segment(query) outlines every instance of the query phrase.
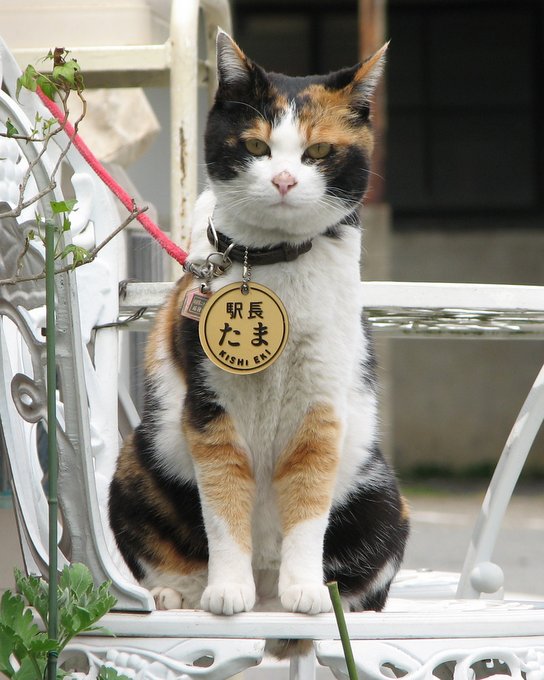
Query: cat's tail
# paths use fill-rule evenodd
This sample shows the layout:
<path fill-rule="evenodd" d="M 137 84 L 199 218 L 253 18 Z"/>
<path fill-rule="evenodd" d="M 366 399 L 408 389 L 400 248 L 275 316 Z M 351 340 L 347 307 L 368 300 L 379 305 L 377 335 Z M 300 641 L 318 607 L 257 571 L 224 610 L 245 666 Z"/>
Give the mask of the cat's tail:
<path fill-rule="evenodd" d="M 295 656 L 308 654 L 311 650 L 313 646 L 313 641 L 309 639 L 280 639 L 278 640 L 267 640 L 265 647 L 265 652 L 270 654 L 280 660 L 289 658 Z"/>

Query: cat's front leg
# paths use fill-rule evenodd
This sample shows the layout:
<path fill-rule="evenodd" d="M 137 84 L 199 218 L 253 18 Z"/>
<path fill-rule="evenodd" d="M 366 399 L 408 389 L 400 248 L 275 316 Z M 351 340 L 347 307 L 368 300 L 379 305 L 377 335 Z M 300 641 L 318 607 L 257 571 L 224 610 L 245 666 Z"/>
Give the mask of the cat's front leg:
<path fill-rule="evenodd" d="M 184 418 L 184 430 L 195 465 L 209 550 L 208 583 L 201 600 L 201 607 L 213 613 L 230 615 L 252 609 L 255 603 L 255 588 L 252 567 L 251 515 L 254 501 L 255 485 L 248 457 L 236 434 L 235 428 L 227 414 L 222 412 L 204 425 L 192 425 L 189 418 Z"/>
<path fill-rule="evenodd" d="M 311 614 L 330 611 L 331 605 L 323 574 L 323 545 L 328 519 L 339 456 L 339 445 L 342 428 L 332 406 L 325 404 L 313 406 L 306 414 L 295 436 L 279 460 L 276 468 L 274 480 L 283 532 L 283 539 L 278 591 L 283 606 L 286 610 Z"/>

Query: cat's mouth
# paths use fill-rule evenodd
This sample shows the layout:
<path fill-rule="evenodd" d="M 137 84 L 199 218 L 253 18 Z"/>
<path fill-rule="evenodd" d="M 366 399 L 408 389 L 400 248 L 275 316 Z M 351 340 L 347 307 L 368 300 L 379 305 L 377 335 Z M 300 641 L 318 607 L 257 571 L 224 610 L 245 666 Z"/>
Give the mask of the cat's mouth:
<path fill-rule="evenodd" d="M 281 197 L 274 201 L 270 204 L 272 207 L 276 207 L 280 209 L 300 209 L 302 206 L 299 205 L 285 196 L 286 197 Z"/>

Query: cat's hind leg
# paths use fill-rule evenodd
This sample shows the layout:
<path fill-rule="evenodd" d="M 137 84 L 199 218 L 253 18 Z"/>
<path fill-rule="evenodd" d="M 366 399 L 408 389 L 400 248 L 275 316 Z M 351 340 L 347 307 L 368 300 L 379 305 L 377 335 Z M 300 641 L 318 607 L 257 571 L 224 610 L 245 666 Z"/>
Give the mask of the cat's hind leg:
<path fill-rule="evenodd" d="M 178 591 L 168 587 L 157 586 L 151 589 L 150 592 L 154 599 L 156 607 L 159 610 L 182 609 L 184 602 L 183 595 Z"/>
<path fill-rule="evenodd" d="M 153 575 L 153 578 L 146 578 L 143 583 L 150 591 L 154 599 L 157 610 L 186 609 L 196 609 L 200 607 L 200 603 L 202 596 L 207 584 L 207 570 L 196 574 L 184 576 L 171 574 Z"/>
<path fill-rule="evenodd" d="M 198 607 L 207 582 L 208 551 L 206 534 L 204 530 L 198 490 L 195 482 L 176 479 L 166 476 L 160 467 L 153 465 L 152 447 L 153 443 L 145 429 L 140 427 L 125 442 L 119 457 L 117 469 L 110 488 L 110 522 L 121 554 L 136 579 L 153 593 L 157 607 L 161 609 L 194 608 Z"/>
<path fill-rule="evenodd" d="M 337 581 L 341 595 L 352 611 L 370 610 L 379 611 L 384 607 L 391 583 L 401 564 L 409 530 L 408 507 L 398 490 L 395 478 L 376 446 L 366 464 L 359 472 L 358 485 L 341 505 L 332 509 L 328 528 L 325 538 L 324 561 L 326 579 Z"/>

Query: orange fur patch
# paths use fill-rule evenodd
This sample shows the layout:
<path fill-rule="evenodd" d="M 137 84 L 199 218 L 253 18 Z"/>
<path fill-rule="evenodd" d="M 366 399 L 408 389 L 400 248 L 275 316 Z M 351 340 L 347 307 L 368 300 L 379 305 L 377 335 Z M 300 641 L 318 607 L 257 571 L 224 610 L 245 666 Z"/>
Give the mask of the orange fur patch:
<path fill-rule="evenodd" d="M 233 538 L 245 551 L 250 552 L 252 547 L 251 534 L 251 520 L 255 491 L 254 480 L 248 457 L 242 447 L 237 441 L 237 436 L 231 420 L 227 415 L 222 415 L 207 424 L 203 431 L 194 430 L 185 420 L 183 427 L 194 460 L 200 471 L 199 488 L 206 501 L 211 504 L 217 514 L 224 519 Z"/>
<path fill-rule="evenodd" d="M 166 350 L 171 347 L 174 336 L 174 325 L 180 321 L 180 312 L 186 292 L 196 286 L 194 278 L 191 274 L 186 274 L 180 279 L 164 304 L 157 313 L 153 327 L 148 337 L 145 355 L 145 371 L 150 375 L 155 374 L 164 360 Z M 181 367 L 176 364 L 176 368 L 182 374 Z"/>
<path fill-rule="evenodd" d="M 250 127 L 245 129 L 241 134 L 241 139 L 246 140 L 255 138 L 267 142 L 269 141 L 272 131 L 272 124 L 262 116 L 258 116 Z M 287 97 L 279 92 L 275 87 L 270 86 L 269 94 L 274 101 L 274 105 L 278 112 L 284 112 L 288 109 L 289 103 Z"/>
<path fill-rule="evenodd" d="M 272 129 L 271 124 L 263 118 L 257 117 L 252 126 L 244 130 L 241 135 L 242 140 L 257 139 L 267 142 L 269 141 Z"/>
<path fill-rule="evenodd" d="M 180 555 L 171 542 L 162 538 L 157 535 L 154 535 L 148 538 L 147 545 L 148 550 L 151 550 L 156 557 L 155 567 L 161 570 L 175 574 L 189 575 L 204 571 L 207 567 L 207 563 L 198 560 L 190 559 Z"/>
<path fill-rule="evenodd" d="M 361 127 L 357 119 L 357 115 L 350 107 L 350 95 L 346 89 L 335 91 L 327 89 L 321 85 L 314 84 L 305 89 L 300 96 L 308 97 L 300 111 L 300 128 L 308 146 L 320 142 L 326 142 L 340 147 L 351 145 L 360 147 L 369 157 L 372 153 L 373 145 L 373 134 L 368 126 Z"/>
<path fill-rule="evenodd" d="M 410 519 L 410 507 L 407 499 L 403 496 L 400 497 L 401 511 L 401 519 L 406 522 Z"/>
<path fill-rule="evenodd" d="M 356 74 L 355 79 L 356 82 L 363 82 L 370 75 L 372 70 L 377 66 L 380 61 L 384 56 L 389 46 L 389 42 L 387 42 L 372 55 L 362 63 Z"/>
<path fill-rule="evenodd" d="M 339 455 L 340 425 L 330 405 L 315 405 L 306 415 L 297 433 L 288 447 L 279 459 L 274 476 L 274 485 L 277 493 L 279 510 L 283 529 L 285 534 L 300 522 L 321 516 L 329 510 Z"/>

